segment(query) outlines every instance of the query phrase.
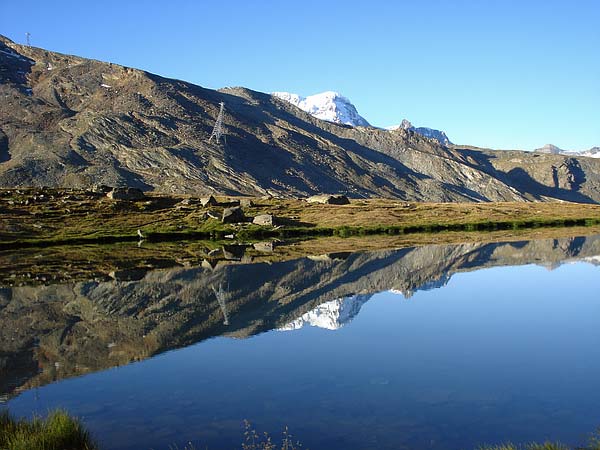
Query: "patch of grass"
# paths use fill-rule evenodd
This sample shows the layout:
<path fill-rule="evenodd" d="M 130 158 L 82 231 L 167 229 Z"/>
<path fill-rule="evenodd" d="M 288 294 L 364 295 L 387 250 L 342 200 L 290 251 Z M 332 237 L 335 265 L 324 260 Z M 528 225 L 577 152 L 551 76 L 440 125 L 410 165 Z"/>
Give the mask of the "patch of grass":
<path fill-rule="evenodd" d="M 88 432 L 78 420 L 68 415 L 65 411 L 58 410 L 49 414 L 47 418 L 34 417 L 31 421 L 15 419 L 6 411 L 0 413 L 0 448 L 14 450 L 99 450 Z"/>
<path fill-rule="evenodd" d="M 3 211 L 3 220 L 0 224 L 0 248 L 16 248 L 138 241 L 137 229 L 141 230 L 148 241 L 173 241 L 187 239 L 221 239 L 230 234 L 245 239 L 334 236 L 340 237 L 431 233 L 443 231 L 485 231 L 535 229 L 546 227 L 589 226 L 600 224 L 600 205 L 565 203 L 408 203 L 390 199 L 353 200 L 349 205 L 311 205 L 299 199 L 255 200 L 254 206 L 243 208 L 249 218 L 259 214 L 273 214 L 281 224 L 277 227 L 261 227 L 250 224 L 224 224 L 207 216 L 209 210 L 219 215 L 224 205 L 204 209 L 196 201 L 180 207 L 182 197 L 149 195 L 144 201 L 136 202 L 115 201 L 102 197 L 94 196 L 84 191 L 70 190 L 68 195 L 60 191 L 48 189 L 44 190 L 47 199 L 41 203 L 32 201 L 38 191 L 22 189 L 17 197 L 7 191 L 0 190 L 0 207 Z"/>
<path fill-rule="evenodd" d="M 480 447 L 480 450 L 570 450 L 570 447 L 566 446 L 562 444 L 557 443 L 546 442 L 541 444 L 537 443 L 533 443 L 522 445 L 515 445 L 510 443 L 493 446 Z"/>
<path fill-rule="evenodd" d="M 527 444 L 517 445 L 510 443 L 488 446 L 482 446 L 477 450 L 600 450 L 600 427 L 596 432 L 592 433 L 587 444 L 582 447 L 571 447 L 558 442 L 530 443 Z"/>

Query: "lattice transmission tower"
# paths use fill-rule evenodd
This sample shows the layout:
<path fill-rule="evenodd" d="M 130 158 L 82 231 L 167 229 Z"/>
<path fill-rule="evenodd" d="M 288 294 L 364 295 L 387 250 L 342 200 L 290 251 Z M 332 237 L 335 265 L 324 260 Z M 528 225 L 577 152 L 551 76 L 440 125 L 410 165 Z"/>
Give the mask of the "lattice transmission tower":
<path fill-rule="evenodd" d="M 26 43 L 27 47 L 31 47 L 30 40 L 31 34 L 28 32 L 25 33 L 26 37 Z"/>
<path fill-rule="evenodd" d="M 224 112 L 224 102 L 220 102 L 220 110 L 216 120 L 214 128 L 208 141 L 210 143 L 214 137 L 217 144 L 220 142 L 221 138 L 224 134 L 222 125 Z"/>
<path fill-rule="evenodd" d="M 227 294 L 223 289 L 222 283 L 217 291 L 213 284 L 212 289 L 217 299 L 219 305 L 222 311 L 224 320 L 223 323 L 225 325 L 229 325 L 229 319 L 228 312 L 226 304 L 226 300 Z"/>

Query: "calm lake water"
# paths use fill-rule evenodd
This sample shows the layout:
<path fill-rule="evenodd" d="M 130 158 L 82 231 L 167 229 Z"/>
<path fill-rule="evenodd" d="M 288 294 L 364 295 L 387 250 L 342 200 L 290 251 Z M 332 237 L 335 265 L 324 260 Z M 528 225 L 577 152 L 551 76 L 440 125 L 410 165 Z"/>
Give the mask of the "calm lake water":
<path fill-rule="evenodd" d="M 513 243 L 429 246 L 367 253 L 327 255 L 284 262 L 179 268 L 153 271 L 136 280 L 93 281 L 54 286 L 5 288 L 0 299 L 2 327 L 2 387 L 12 414 L 27 416 L 60 407 L 80 416 L 106 449 L 165 449 L 191 441 L 200 449 L 240 449 L 245 418 L 277 439 L 286 425 L 306 449 L 447 449 L 474 448 L 483 443 L 559 440 L 572 444 L 581 444 L 600 423 L 600 236 Z"/>

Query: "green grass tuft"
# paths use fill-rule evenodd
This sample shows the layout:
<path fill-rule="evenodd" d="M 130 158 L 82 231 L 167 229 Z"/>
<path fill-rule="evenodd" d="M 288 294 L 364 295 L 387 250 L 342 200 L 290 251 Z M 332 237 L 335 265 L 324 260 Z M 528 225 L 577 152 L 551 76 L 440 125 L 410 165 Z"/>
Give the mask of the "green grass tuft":
<path fill-rule="evenodd" d="M 97 450 L 98 448 L 88 432 L 78 420 L 73 418 L 63 411 L 58 410 L 49 414 L 47 418 L 34 417 L 31 421 L 13 419 L 6 410 L 0 413 L 0 448 L 14 450 Z"/>

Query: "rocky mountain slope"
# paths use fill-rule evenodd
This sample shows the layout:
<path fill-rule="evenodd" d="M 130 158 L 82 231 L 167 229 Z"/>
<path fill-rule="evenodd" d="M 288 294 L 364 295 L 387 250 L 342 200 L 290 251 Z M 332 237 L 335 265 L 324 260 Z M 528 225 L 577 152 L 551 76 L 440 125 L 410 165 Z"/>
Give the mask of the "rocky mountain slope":
<path fill-rule="evenodd" d="M 519 152 L 507 153 L 444 146 L 411 130 L 398 129 L 392 132 L 371 127 L 353 127 L 321 120 L 276 97 L 242 88 L 230 88 L 217 91 L 125 67 L 15 44 L 5 38 L 0 39 L 0 187 L 27 186 L 67 186 L 84 187 L 96 184 L 127 185 L 160 192 L 203 194 L 213 192 L 227 194 L 301 196 L 322 192 L 345 193 L 352 197 L 382 196 L 417 201 L 518 201 L 558 199 L 585 202 L 600 202 L 600 160 Z M 219 143 L 207 142 L 218 114 L 220 101 L 225 103 L 224 130 L 226 139 Z"/>
<path fill-rule="evenodd" d="M 579 237 L 508 243 L 475 243 L 452 245 L 436 245 L 361 253 L 338 253 L 271 263 L 235 263 L 182 267 L 144 272 L 136 276 L 115 275 L 114 279 L 36 286 L 0 288 L 0 395 L 12 396 L 20 389 L 46 384 L 52 381 L 99 370 L 147 358 L 170 349 L 182 347 L 216 336 L 243 338 L 274 329 L 292 330 L 310 324 L 336 329 L 353 318 L 372 294 L 390 289 L 409 299 L 415 291 L 442 286 L 456 273 L 503 265 L 542 264 L 550 268 L 565 262 L 584 261 L 594 264 L 600 263 L 600 237 Z"/>
<path fill-rule="evenodd" d="M 403 119 L 400 125 L 392 126 L 386 128 L 389 130 L 394 130 L 401 129 L 413 131 L 425 137 L 430 138 L 435 140 L 441 144 L 447 146 L 452 144 L 445 132 L 438 130 L 426 127 L 414 127 L 411 122 L 406 119 Z"/>

